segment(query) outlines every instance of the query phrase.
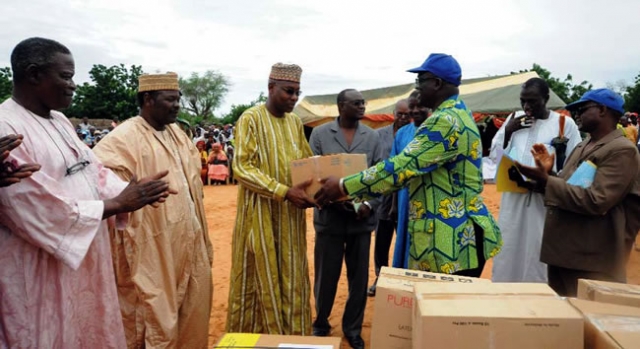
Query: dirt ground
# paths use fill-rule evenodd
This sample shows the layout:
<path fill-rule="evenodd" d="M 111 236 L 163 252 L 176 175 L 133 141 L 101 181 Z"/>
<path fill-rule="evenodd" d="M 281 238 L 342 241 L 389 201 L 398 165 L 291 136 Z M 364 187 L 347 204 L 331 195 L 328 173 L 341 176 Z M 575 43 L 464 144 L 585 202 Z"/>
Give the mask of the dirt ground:
<path fill-rule="evenodd" d="M 205 198 L 204 202 L 208 220 L 209 232 L 214 248 L 213 278 L 214 282 L 214 298 L 210 324 L 209 337 L 211 346 L 224 334 L 228 296 L 229 275 L 231 263 L 230 248 L 232 241 L 232 234 L 236 213 L 236 186 L 206 186 L 205 191 Z M 343 272 L 330 321 L 333 327 L 332 336 L 342 337 L 342 333 L 340 323 L 347 296 L 347 289 L 345 267 L 342 268 Z M 493 185 L 486 185 L 483 194 L 485 202 L 492 213 L 497 217 L 500 203 L 500 196 Z M 632 284 L 640 284 L 640 252 L 633 251 L 628 268 L 628 282 Z M 369 298 L 366 309 L 362 335 L 368 347 L 374 310 L 373 305 L 373 298 Z M 307 210 L 308 257 L 311 271 L 313 271 L 313 258 L 314 234 L 312 222 L 312 210 Z M 370 262 L 370 281 L 373 281 L 375 277 L 373 269 L 373 249 L 374 239 L 372 239 Z M 486 266 L 482 277 L 490 279 L 491 269 L 491 261 Z M 347 342 L 343 338 L 343 348 L 349 348 Z M 310 272 L 311 281 L 313 284 L 313 272 Z M 312 296 L 311 303 L 314 308 L 314 301 Z"/>

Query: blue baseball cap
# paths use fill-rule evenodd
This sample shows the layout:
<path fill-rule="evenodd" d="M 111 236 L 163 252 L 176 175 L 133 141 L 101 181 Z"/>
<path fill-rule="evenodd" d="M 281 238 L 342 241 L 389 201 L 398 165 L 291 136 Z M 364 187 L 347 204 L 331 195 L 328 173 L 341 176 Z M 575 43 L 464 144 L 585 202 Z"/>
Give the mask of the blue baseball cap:
<path fill-rule="evenodd" d="M 624 114 L 624 99 L 620 95 L 609 89 L 603 88 L 587 91 L 578 101 L 568 104 L 565 108 L 570 111 L 577 109 L 577 107 L 589 101 L 591 101 L 605 106 L 622 114 Z"/>
<path fill-rule="evenodd" d="M 433 53 L 427 58 L 421 66 L 408 70 L 408 72 L 415 73 L 429 72 L 447 82 L 457 86 L 461 85 L 461 68 L 458 62 L 450 55 L 439 53 Z"/>

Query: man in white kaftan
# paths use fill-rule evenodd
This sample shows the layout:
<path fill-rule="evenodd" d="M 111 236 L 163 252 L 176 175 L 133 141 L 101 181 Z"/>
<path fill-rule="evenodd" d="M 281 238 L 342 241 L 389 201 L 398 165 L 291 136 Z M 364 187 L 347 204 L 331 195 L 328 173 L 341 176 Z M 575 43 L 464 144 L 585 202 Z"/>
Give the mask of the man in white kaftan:
<path fill-rule="evenodd" d="M 498 224 L 502 233 L 503 241 L 502 252 L 493 258 L 492 282 L 547 282 L 547 266 L 540 261 L 540 251 L 546 212 L 543 194 L 528 191 L 526 194 L 506 192 L 502 194 Z M 582 138 L 574 121 L 569 117 L 564 117 L 555 112 L 546 109 L 546 102 L 548 98 L 548 88 L 542 79 L 534 78 L 523 85 L 521 96 L 524 111 L 510 115 L 495 136 L 492 142 L 490 158 L 498 164 L 502 151 L 524 165 L 535 166 L 531 152 L 532 146 L 537 143 L 545 144 L 550 151 L 556 153 L 550 142 L 560 134 L 560 119 L 564 118 L 564 135 L 568 140 L 566 152 L 567 157 Z M 510 133 L 509 126 L 510 122 L 516 129 Z M 527 121 L 522 121 L 528 114 Z M 529 122 L 531 126 L 524 126 Z"/>

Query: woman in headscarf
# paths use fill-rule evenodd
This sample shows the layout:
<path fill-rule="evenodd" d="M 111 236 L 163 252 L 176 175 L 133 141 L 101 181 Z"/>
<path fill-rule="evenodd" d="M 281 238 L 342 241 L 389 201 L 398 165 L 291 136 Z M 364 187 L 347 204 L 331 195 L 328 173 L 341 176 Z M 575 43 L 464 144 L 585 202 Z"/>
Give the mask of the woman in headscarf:
<path fill-rule="evenodd" d="M 208 164 L 208 155 L 205 149 L 205 142 L 203 141 L 199 141 L 195 144 L 199 152 L 201 160 L 201 179 L 203 183 L 203 185 L 206 185 L 207 181 L 208 169 L 207 162 Z"/>
<path fill-rule="evenodd" d="M 214 143 L 210 154 L 208 160 L 209 167 L 208 176 L 212 180 L 214 184 L 222 184 L 226 182 L 228 175 L 229 177 L 228 161 L 227 157 L 220 143 Z"/>

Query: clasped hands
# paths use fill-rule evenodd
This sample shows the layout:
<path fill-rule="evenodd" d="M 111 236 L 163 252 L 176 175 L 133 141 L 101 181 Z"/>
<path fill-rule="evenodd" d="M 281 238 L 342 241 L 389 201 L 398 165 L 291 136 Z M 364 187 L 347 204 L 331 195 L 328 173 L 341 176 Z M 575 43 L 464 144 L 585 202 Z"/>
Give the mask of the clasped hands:
<path fill-rule="evenodd" d="M 40 169 L 40 164 L 28 164 L 18 165 L 13 161 L 4 161 L 9 157 L 10 151 L 22 144 L 23 139 L 23 135 L 8 135 L 0 138 L 0 187 L 4 187 L 18 183 L 23 179 L 31 176 L 32 174 Z"/>
<path fill-rule="evenodd" d="M 534 144 L 531 150 L 531 153 L 534 159 L 535 167 L 525 166 L 518 162 L 516 164 L 517 169 L 526 177 L 535 181 L 540 186 L 544 187 L 552 171 L 555 160 L 555 154 L 550 154 L 544 144 Z"/>

